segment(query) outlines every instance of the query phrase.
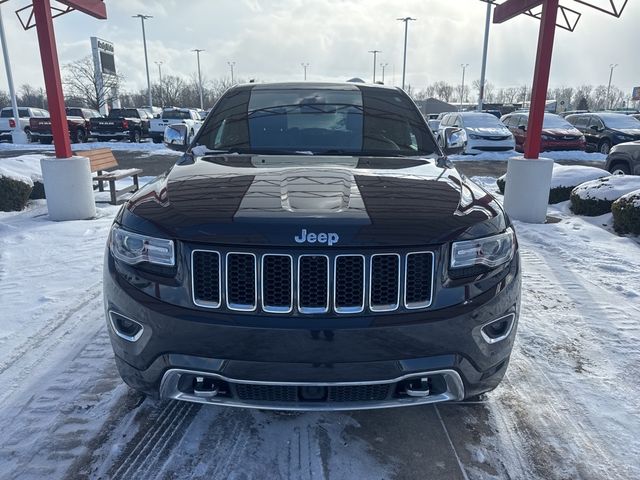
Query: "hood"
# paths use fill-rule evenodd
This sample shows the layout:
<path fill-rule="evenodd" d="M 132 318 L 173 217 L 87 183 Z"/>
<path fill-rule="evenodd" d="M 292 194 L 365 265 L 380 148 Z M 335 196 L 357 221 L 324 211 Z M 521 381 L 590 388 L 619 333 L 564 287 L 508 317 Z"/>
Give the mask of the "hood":
<path fill-rule="evenodd" d="M 615 129 L 614 132 L 617 133 L 624 135 L 632 136 L 636 137 L 640 137 L 640 128 L 636 128 L 638 129 Z"/>
<path fill-rule="evenodd" d="M 574 128 L 542 128 L 542 135 L 546 135 L 559 137 L 564 136 L 579 137 L 583 135 L 578 129 Z"/>
<path fill-rule="evenodd" d="M 501 208 L 491 195 L 459 175 L 457 171 L 432 158 L 373 158 L 298 156 L 262 156 L 228 155 L 189 160 L 189 156 L 169 172 L 140 189 L 123 208 L 117 220 L 129 229 L 143 233 L 192 242 L 230 245 L 307 246 L 327 246 L 327 238 L 337 239 L 332 247 L 355 246 L 411 246 L 441 243 L 457 238 L 474 238 L 500 232 L 506 227 Z"/>
<path fill-rule="evenodd" d="M 511 136 L 510 130 L 506 127 L 496 126 L 498 127 L 466 127 L 467 132 L 477 135 L 486 136 Z"/>

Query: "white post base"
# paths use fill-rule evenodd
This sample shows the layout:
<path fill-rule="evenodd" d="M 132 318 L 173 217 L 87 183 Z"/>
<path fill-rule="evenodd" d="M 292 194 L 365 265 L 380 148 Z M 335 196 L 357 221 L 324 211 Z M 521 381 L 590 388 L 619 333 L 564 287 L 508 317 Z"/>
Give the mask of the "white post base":
<path fill-rule="evenodd" d="M 53 221 L 79 220 L 93 218 L 96 213 L 92 179 L 89 158 L 75 156 L 67 159 L 47 158 L 41 158 L 41 166 L 49 215 Z"/>
<path fill-rule="evenodd" d="M 554 162 L 550 159 L 541 158 L 536 160 L 517 158 L 510 158 L 508 164 L 504 201 L 504 206 L 507 213 L 512 220 L 517 220 L 529 223 L 544 223 L 546 219 L 550 188 Z"/>
<path fill-rule="evenodd" d="M 26 134 L 23 130 L 19 128 L 16 128 L 11 131 L 12 139 L 12 143 L 17 144 L 27 144 L 29 143 L 28 138 Z"/>

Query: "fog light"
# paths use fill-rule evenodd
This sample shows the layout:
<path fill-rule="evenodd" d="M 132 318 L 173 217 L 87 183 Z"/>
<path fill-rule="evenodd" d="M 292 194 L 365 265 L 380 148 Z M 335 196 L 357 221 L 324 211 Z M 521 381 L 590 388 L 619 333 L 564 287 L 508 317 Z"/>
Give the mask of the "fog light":
<path fill-rule="evenodd" d="M 486 324 L 481 327 L 481 335 L 486 342 L 490 344 L 495 344 L 507 338 L 511 332 L 514 324 L 515 314 L 513 313 L 501 317 Z"/>
<path fill-rule="evenodd" d="M 141 337 L 144 330 L 143 325 L 129 318 L 109 310 L 109 315 L 112 327 L 114 331 L 119 337 L 131 342 L 135 342 Z"/>

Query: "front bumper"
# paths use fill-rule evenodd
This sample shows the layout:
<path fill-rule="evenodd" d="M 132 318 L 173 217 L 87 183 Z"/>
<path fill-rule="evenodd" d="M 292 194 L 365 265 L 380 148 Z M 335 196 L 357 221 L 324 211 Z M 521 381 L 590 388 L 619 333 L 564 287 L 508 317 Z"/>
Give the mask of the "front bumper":
<path fill-rule="evenodd" d="M 504 376 L 515 337 L 520 297 L 520 270 L 518 255 L 490 287 L 484 284 L 485 292 L 455 307 L 423 312 L 370 316 L 360 315 L 356 326 L 340 329 L 333 320 L 324 326 L 319 318 L 300 317 L 297 323 L 282 325 L 274 317 L 237 315 L 191 309 L 162 302 L 133 286 L 117 273 L 114 260 L 107 251 L 104 275 L 104 293 L 110 334 L 119 372 L 127 384 L 148 394 L 168 398 L 236 406 L 296 410 L 334 410 L 372 408 L 410 405 L 468 398 L 495 388 Z M 505 339 L 495 343 L 488 342 L 482 335 L 482 326 L 506 315 L 512 315 L 512 323 Z M 136 341 L 127 340 L 118 334 L 109 316 L 115 314 L 134 320 L 144 327 Z M 222 394 L 211 397 L 194 395 L 194 383 L 199 376 L 216 383 Z M 407 382 L 428 378 L 430 395 L 413 397 L 405 394 Z M 322 387 L 324 400 L 307 401 L 301 396 L 305 386 Z M 345 386 L 353 400 L 347 402 L 329 401 L 332 389 Z M 239 385 L 247 385 L 244 396 L 239 393 Z M 388 389 L 381 393 L 376 385 L 387 385 Z"/>
<path fill-rule="evenodd" d="M 465 149 L 465 153 L 470 154 L 478 154 L 488 152 L 502 152 L 515 150 L 515 141 L 513 138 L 502 140 L 474 139 L 469 138 Z"/>

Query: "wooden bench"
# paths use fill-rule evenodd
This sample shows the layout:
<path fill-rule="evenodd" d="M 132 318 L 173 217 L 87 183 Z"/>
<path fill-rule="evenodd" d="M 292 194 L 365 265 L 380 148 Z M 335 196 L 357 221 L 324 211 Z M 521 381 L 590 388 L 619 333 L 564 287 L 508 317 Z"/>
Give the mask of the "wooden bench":
<path fill-rule="evenodd" d="M 98 190 L 103 193 L 105 181 L 109 184 L 109 190 L 111 199 L 110 203 L 116 205 L 120 196 L 125 193 L 131 192 L 135 192 L 139 187 L 138 175 L 144 171 L 136 168 L 133 169 L 106 171 L 111 168 L 118 167 L 118 163 L 110 148 L 104 148 L 102 149 L 76 151 L 75 155 L 89 158 L 91 171 L 98 174 L 92 178 L 98 183 Z M 133 184 L 117 191 L 115 183 L 118 180 L 132 176 Z"/>

